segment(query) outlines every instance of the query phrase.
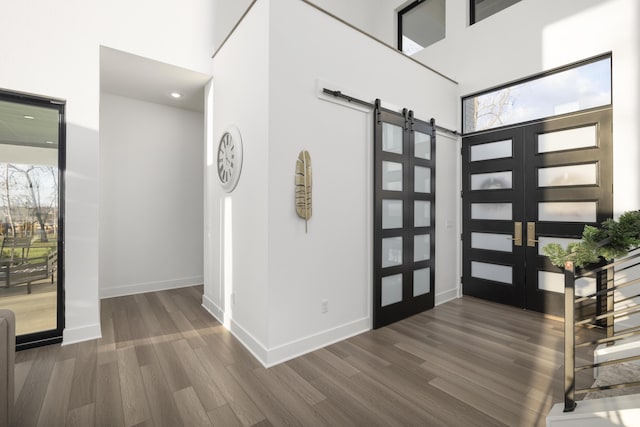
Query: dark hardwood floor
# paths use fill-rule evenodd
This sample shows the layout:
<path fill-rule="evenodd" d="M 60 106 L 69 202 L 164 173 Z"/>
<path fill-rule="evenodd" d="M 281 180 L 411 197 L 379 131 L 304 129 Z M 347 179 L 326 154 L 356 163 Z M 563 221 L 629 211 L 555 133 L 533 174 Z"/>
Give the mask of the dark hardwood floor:
<path fill-rule="evenodd" d="M 541 315 L 466 297 L 445 304 L 396 324 L 360 335 L 268 369 L 263 368 L 236 339 L 201 307 L 202 286 L 102 300 L 102 339 L 63 347 L 56 345 L 23 351 L 16 354 L 16 426 L 286 426 L 542 426 L 552 404 L 562 401 L 562 322 Z M 592 384 L 591 372 L 582 372 L 578 387 Z M 588 349 L 577 355 L 577 364 L 588 363 Z"/>

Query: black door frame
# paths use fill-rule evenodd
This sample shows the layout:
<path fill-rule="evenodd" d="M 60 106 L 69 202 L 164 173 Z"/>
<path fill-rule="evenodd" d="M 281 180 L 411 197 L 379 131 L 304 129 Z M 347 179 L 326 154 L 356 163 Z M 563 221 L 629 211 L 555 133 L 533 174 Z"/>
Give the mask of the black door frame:
<path fill-rule="evenodd" d="M 587 201 L 598 200 L 596 220 L 588 225 L 596 225 L 613 215 L 612 148 L 612 108 L 608 106 L 491 131 L 484 132 L 463 138 L 463 287 L 465 295 L 470 295 L 502 303 L 552 314 L 562 314 L 564 303 L 562 294 L 538 290 L 537 274 L 540 270 L 562 274 L 562 269 L 552 265 L 546 257 L 539 255 L 537 245 L 530 246 L 527 242 L 527 223 L 532 222 L 536 225 L 534 240 L 540 235 L 562 238 L 580 238 L 585 223 L 541 222 L 538 217 L 538 202 Z M 538 167 L 560 166 L 595 162 L 600 171 L 598 185 L 539 187 L 537 176 Z M 537 134 L 597 125 L 597 147 L 537 154 Z M 514 244 L 512 253 L 488 251 L 472 248 L 471 233 L 475 231 L 494 232 L 514 234 L 514 225 L 518 221 L 522 226 L 522 242 L 520 246 Z M 473 172 L 513 170 L 513 189 L 486 191 L 471 191 L 469 178 Z M 471 260 L 514 266 L 512 286 L 486 280 L 479 280 L 471 277 Z M 512 157 L 474 163 L 470 161 L 470 146 L 513 138 Z M 513 202 L 513 218 L 509 221 L 483 220 L 472 220 L 470 207 L 473 202 Z"/>
<path fill-rule="evenodd" d="M 57 276 L 56 327 L 53 329 L 16 336 L 16 349 L 20 350 L 62 342 L 62 336 L 65 325 L 64 286 L 64 256 L 65 192 L 66 148 L 66 126 L 65 113 L 66 101 L 59 99 L 1 89 L 0 90 L 0 100 L 10 102 L 35 106 L 57 110 L 59 119 L 58 126 L 58 226 L 57 249 Z"/>

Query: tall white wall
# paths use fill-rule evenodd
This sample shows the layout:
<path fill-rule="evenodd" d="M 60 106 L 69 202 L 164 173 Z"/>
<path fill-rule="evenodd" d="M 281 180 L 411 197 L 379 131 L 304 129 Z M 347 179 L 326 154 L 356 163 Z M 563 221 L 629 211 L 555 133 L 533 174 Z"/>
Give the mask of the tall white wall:
<path fill-rule="evenodd" d="M 4 5 L 0 20 L 0 55 L 5 66 L 0 67 L 0 88 L 26 92 L 66 99 L 67 154 L 65 232 L 65 294 L 66 324 L 63 338 L 68 342 L 99 336 L 98 269 L 98 105 L 99 79 L 98 72 L 99 50 L 97 45 L 96 18 L 91 3 L 80 0 L 58 3 L 41 0 L 28 3 L 16 2 Z M 54 30 L 51 22 L 56 22 Z"/>
<path fill-rule="evenodd" d="M 225 322 L 264 364 L 269 365 L 371 328 L 372 284 L 372 138 L 373 118 L 370 110 L 351 108 L 331 98 L 318 95 L 322 84 L 371 101 L 378 97 L 391 109 L 412 108 L 420 119 L 436 118 L 444 127 L 456 124 L 456 85 L 298 0 L 259 0 L 214 59 L 214 84 L 212 90 L 211 138 L 207 160 L 213 162 L 217 142 L 226 125 L 237 124 L 243 136 L 245 150 L 242 176 L 236 190 L 228 196 L 219 189 L 214 165 L 207 167 L 206 233 L 209 239 L 205 261 L 205 307 Z M 311 152 L 314 174 L 314 215 L 305 234 L 303 221 L 296 216 L 294 206 L 294 173 L 296 158 L 303 148 Z M 457 140 L 443 141 L 436 149 L 443 162 L 437 169 L 438 200 L 445 208 L 455 204 Z M 443 262 L 436 267 L 438 301 L 458 296 L 457 274 L 447 261 L 455 256 L 455 245 L 438 247 L 435 256 Z M 455 243 L 458 232 L 455 210 L 437 210 L 437 236 Z M 321 315 L 320 306 L 322 299 L 329 300 L 329 312 Z M 229 231 L 225 225 L 229 217 L 233 220 Z"/>
<path fill-rule="evenodd" d="M 107 297 L 203 283 L 202 237 L 203 233 L 203 153 L 204 127 L 203 114 L 103 93 L 100 102 L 100 231 L 99 238 L 100 260 L 100 296 Z"/>
<path fill-rule="evenodd" d="M 210 99 L 207 110 L 207 143 L 205 180 L 205 231 L 207 238 L 205 245 L 205 285 L 204 306 L 236 334 L 260 359 L 265 358 L 268 340 L 267 334 L 268 276 L 269 261 L 268 242 L 270 231 L 268 227 L 269 109 L 269 0 L 259 0 L 213 60 L 213 86 L 209 91 Z M 233 125 L 239 129 L 243 142 L 243 161 L 241 178 L 232 193 L 225 193 L 218 183 L 216 157 L 218 142 L 225 130 Z"/>
<path fill-rule="evenodd" d="M 404 0 L 351 0 L 347 1 L 341 0 L 312 0 L 313 3 L 340 18 L 359 29 L 385 43 L 393 47 L 397 47 L 397 10 L 411 1 Z"/>
<path fill-rule="evenodd" d="M 0 88 L 66 99 L 67 152 L 65 202 L 65 306 L 66 322 L 63 339 L 65 344 L 100 337 L 99 312 L 99 219 L 100 215 L 99 144 L 99 44 L 106 44 L 119 49 L 198 71 L 208 72 L 213 42 L 212 27 L 207 20 L 211 17 L 210 1 L 194 1 L 192 8 L 177 0 L 157 2 L 94 1 L 73 0 L 62 2 L 35 0 L 28 3 L 14 2 L 4 4 L 0 19 L 0 54 L 6 66 L 0 67 Z"/>
<path fill-rule="evenodd" d="M 119 50 L 203 73 L 210 73 L 210 57 L 213 52 L 215 28 L 214 22 L 214 3 L 210 0 L 164 0 L 160 1 L 150 0 L 97 0 L 96 10 L 100 32 L 100 44 Z M 245 0 L 235 1 L 226 3 L 240 3 Z"/>
<path fill-rule="evenodd" d="M 231 1 L 227 0 L 210 0 L 213 6 L 213 28 L 214 32 L 213 41 L 213 48 L 217 50 L 235 26 L 252 2 L 252 0 L 235 0 Z M 211 53 L 213 54 L 213 49 Z"/>
<path fill-rule="evenodd" d="M 372 182 L 373 148 L 372 138 L 373 114 L 369 111 L 360 111 L 318 98 L 318 81 L 371 102 L 377 98 L 398 110 L 404 107 L 414 110 L 416 117 L 427 120 L 433 117 L 444 126 L 455 126 L 457 86 L 448 81 L 300 1 L 272 1 L 270 72 L 270 125 L 269 158 L 273 159 L 269 171 L 269 344 L 274 362 L 296 353 L 369 328 L 371 319 L 373 186 Z M 308 234 L 304 230 L 304 222 L 297 217 L 294 207 L 294 170 L 298 152 L 303 149 L 310 151 L 314 171 L 313 212 Z M 445 155 L 447 151 L 455 152 L 456 143 L 441 139 L 437 149 L 437 183 L 450 183 L 450 189 L 441 186 L 435 205 L 456 199 L 455 184 L 446 175 L 455 171 L 455 158 Z M 437 230 L 443 242 L 455 239 L 455 211 L 448 217 L 436 218 Z M 440 276 L 435 285 L 435 293 L 456 287 L 455 274 L 450 277 Z M 451 271 L 446 255 L 436 249 L 436 272 Z M 323 315 L 320 308 L 323 298 L 329 301 L 329 312 Z M 445 228 L 450 219 L 450 229 Z"/>

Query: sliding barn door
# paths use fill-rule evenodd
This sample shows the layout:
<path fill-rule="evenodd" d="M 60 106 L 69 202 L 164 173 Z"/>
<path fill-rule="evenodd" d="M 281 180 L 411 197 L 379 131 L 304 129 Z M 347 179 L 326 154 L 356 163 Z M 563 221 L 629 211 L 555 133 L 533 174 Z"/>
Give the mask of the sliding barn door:
<path fill-rule="evenodd" d="M 435 137 L 434 124 L 415 119 L 411 111 L 404 110 L 402 114 L 382 109 L 377 101 L 374 113 L 374 138 L 375 142 L 374 169 L 374 284 L 373 288 L 374 308 L 373 313 L 374 329 L 424 311 L 434 306 L 435 204 Z"/>

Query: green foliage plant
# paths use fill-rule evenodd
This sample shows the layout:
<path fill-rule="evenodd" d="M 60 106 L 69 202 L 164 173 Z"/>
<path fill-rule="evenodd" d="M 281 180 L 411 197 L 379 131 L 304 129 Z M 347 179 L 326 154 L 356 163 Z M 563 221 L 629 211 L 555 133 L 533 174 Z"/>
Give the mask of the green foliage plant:
<path fill-rule="evenodd" d="M 566 249 L 556 243 L 547 244 L 543 248 L 543 253 L 548 256 L 552 264 L 563 267 L 567 261 L 573 261 L 575 267 L 583 267 L 590 264 L 599 262 L 602 258 L 609 260 L 626 256 L 628 252 L 640 246 L 640 211 L 629 211 L 622 214 L 618 221 L 608 219 L 602 222 L 600 227 L 588 226 L 584 227 L 582 238 L 580 242 L 570 243 Z"/>

